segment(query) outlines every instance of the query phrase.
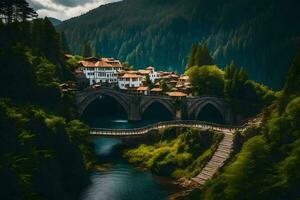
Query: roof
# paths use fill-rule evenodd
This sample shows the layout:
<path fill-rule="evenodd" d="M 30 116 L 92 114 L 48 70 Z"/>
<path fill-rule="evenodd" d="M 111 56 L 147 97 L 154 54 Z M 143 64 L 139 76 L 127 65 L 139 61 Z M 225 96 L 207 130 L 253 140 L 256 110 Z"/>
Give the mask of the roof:
<path fill-rule="evenodd" d="M 177 83 L 177 81 L 175 80 L 172 80 L 168 82 L 172 83 Z"/>
<path fill-rule="evenodd" d="M 123 67 L 120 61 L 118 60 L 113 60 L 110 58 L 103 58 L 99 59 L 95 57 L 89 57 L 91 58 L 86 58 L 85 60 L 77 62 L 82 66 L 85 67 L 99 67 L 103 68 L 108 67 L 116 67 L 121 68 Z"/>
<path fill-rule="evenodd" d="M 140 75 L 127 73 L 122 76 L 120 77 L 125 78 L 137 78 L 142 77 Z"/>
<path fill-rule="evenodd" d="M 183 80 L 189 80 L 189 76 L 182 76 L 178 79 Z"/>
<path fill-rule="evenodd" d="M 154 67 L 150 66 L 145 69 L 147 70 L 152 70 L 150 71 L 154 70 Z"/>
<path fill-rule="evenodd" d="M 89 58 L 85 58 L 84 61 L 96 62 L 101 59 L 98 59 L 100 58 L 95 57 L 87 57 Z"/>
<path fill-rule="evenodd" d="M 176 91 L 172 92 L 169 92 L 168 95 L 172 97 L 186 97 L 187 95 L 188 94 L 181 92 Z"/>
<path fill-rule="evenodd" d="M 147 87 L 141 87 L 137 88 L 137 91 L 148 91 L 150 89 Z"/>
<path fill-rule="evenodd" d="M 169 75 L 173 78 L 179 78 L 179 76 L 175 74 L 174 74 Z"/>
<path fill-rule="evenodd" d="M 152 91 L 150 92 L 162 92 L 162 89 L 160 88 L 154 88 L 150 90 Z"/>
<path fill-rule="evenodd" d="M 185 86 L 182 85 L 176 85 L 176 88 L 181 88 Z"/>
<path fill-rule="evenodd" d="M 148 70 L 139 70 L 138 72 L 143 75 L 147 75 L 152 71 Z"/>

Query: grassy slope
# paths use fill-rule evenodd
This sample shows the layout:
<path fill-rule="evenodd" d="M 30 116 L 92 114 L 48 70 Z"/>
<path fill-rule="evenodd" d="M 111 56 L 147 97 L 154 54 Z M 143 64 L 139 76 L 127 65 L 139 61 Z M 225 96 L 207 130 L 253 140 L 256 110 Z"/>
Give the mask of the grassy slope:
<path fill-rule="evenodd" d="M 176 134 L 176 129 L 168 129 L 161 132 L 161 137 L 158 141 L 151 145 L 142 144 L 138 148 L 126 150 L 124 154 L 129 161 L 130 162 L 145 168 L 151 169 L 155 173 L 176 178 L 187 177 L 192 177 L 199 173 L 201 166 L 207 162 L 216 148 L 216 145 L 221 139 L 223 135 L 209 132 L 198 133 L 200 131 L 189 129 L 184 129 L 177 133 Z"/>

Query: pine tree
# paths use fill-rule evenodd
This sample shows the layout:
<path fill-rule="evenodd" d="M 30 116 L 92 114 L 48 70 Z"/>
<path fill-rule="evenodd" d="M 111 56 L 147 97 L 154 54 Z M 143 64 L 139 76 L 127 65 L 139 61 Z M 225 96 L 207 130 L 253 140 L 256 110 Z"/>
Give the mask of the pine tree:
<path fill-rule="evenodd" d="M 213 58 L 211 56 L 208 50 L 208 49 L 207 45 L 195 44 L 193 44 L 193 45 L 190 52 L 188 61 L 187 68 L 194 66 L 212 65 L 214 64 Z"/>
<path fill-rule="evenodd" d="M 213 59 L 209 52 L 207 45 L 205 45 L 207 44 L 203 45 L 201 49 L 202 49 L 202 60 L 200 60 L 199 66 L 204 65 L 213 65 L 214 63 Z"/>
<path fill-rule="evenodd" d="M 234 61 L 231 61 L 230 65 L 229 66 L 227 65 L 224 70 L 225 72 L 225 79 L 232 79 L 237 69 L 235 64 Z"/>
<path fill-rule="evenodd" d="M 6 23 L 10 23 L 18 21 L 25 21 L 29 19 L 35 18 L 37 17 L 37 13 L 35 12 L 33 8 L 30 7 L 28 3 L 24 0 L 0 0 L 0 10 L 1 20 Z"/>
<path fill-rule="evenodd" d="M 83 46 L 82 49 L 82 56 L 86 58 L 87 57 L 89 57 L 93 55 L 93 50 L 89 41 L 86 41 Z"/>
<path fill-rule="evenodd" d="M 195 65 L 200 66 L 202 66 L 203 55 L 202 51 L 203 53 L 202 49 L 202 45 L 198 45 L 195 57 Z"/>
<path fill-rule="evenodd" d="M 284 94 L 285 96 L 289 96 L 290 94 L 299 95 L 300 95 L 300 49 L 298 49 L 298 50 L 290 68 L 287 75 L 286 82 L 284 86 Z"/>
<path fill-rule="evenodd" d="M 190 52 L 189 56 L 188 57 L 188 63 L 186 68 L 188 69 L 189 68 L 193 66 L 195 66 L 196 62 L 195 64 L 195 58 L 197 50 L 198 45 L 197 44 L 193 44 L 191 49 Z"/>
<path fill-rule="evenodd" d="M 245 83 L 248 78 L 248 77 L 247 73 L 243 67 L 242 66 L 238 73 L 238 79 L 240 82 L 241 83 Z"/>
<path fill-rule="evenodd" d="M 28 19 L 36 18 L 38 16 L 37 14 L 34 10 L 34 9 L 30 7 L 28 3 L 24 0 L 15 0 L 16 10 L 17 19 L 21 21 L 26 21 Z"/>
<path fill-rule="evenodd" d="M 64 52 L 67 53 L 71 53 L 68 43 L 66 39 L 65 33 L 63 32 L 62 31 L 60 37 L 61 35 L 61 41 L 63 48 Z"/>

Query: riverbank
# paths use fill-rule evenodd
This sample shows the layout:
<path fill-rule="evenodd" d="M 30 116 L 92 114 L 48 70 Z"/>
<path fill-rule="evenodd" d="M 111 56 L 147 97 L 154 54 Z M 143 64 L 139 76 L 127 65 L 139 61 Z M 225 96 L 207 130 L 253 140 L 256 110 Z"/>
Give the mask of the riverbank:
<path fill-rule="evenodd" d="M 128 143 L 119 138 L 99 137 L 94 137 L 90 139 L 94 146 L 95 152 L 97 156 L 97 168 L 91 172 L 90 177 L 91 183 L 81 195 L 81 200 L 98 200 L 99 198 L 105 200 L 130 200 L 134 199 L 153 200 L 153 199 L 164 200 L 169 199 L 169 197 L 183 190 L 175 184 L 175 180 L 167 177 L 163 177 L 155 175 L 148 170 L 142 170 L 127 162 L 127 160 L 123 158 L 122 153 L 124 148 L 128 148 L 128 145 L 133 147 L 131 142 L 129 145 Z"/>
<path fill-rule="evenodd" d="M 144 144 L 133 147 L 128 147 L 123 153 L 124 157 L 131 163 L 143 169 L 148 169 L 155 174 L 175 179 L 190 178 L 195 176 L 199 173 L 201 169 L 209 160 L 212 156 L 223 136 L 222 134 L 215 133 L 208 131 L 200 131 L 195 129 L 183 128 L 172 128 L 158 131 L 158 137 L 152 143 Z"/>

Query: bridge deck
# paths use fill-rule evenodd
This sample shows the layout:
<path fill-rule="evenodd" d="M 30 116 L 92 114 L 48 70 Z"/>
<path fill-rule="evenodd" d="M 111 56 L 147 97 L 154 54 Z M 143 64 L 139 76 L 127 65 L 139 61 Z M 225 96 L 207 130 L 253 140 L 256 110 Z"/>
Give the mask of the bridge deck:
<path fill-rule="evenodd" d="M 154 124 L 140 128 L 128 129 L 115 129 L 95 128 L 91 128 L 90 130 L 90 134 L 92 135 L 107 136 L 134 136 L 143 135 L 148 133 L 153 130 L 155 130 L 174 127 L 181 127 L 194 128 L 206 130 L 212 130 L 219 131 L 225 133 L 232 133 L 236 131 L 239 131 L 243 129 L 243 126 L 229 126 L 210 123 L 198 121 L 166 121 L 168 122 L 163 122 L 155 124 Z"/>

